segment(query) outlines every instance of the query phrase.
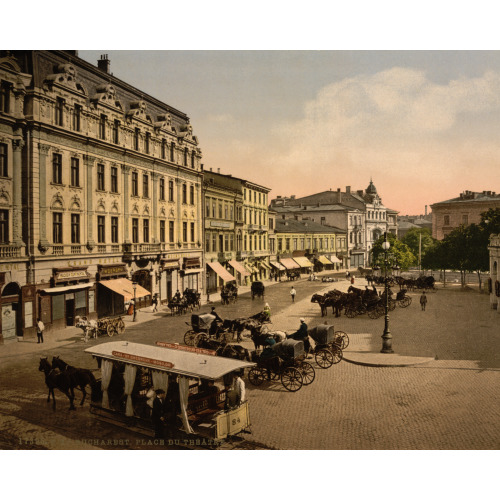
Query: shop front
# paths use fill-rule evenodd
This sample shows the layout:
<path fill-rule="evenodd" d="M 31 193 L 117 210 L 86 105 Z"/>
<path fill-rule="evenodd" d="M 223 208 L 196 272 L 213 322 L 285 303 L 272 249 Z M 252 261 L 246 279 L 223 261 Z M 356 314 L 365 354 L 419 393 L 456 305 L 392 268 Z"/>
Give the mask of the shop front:
<path fill-rule="evenodd" d="M 286 274 L 286 269 L 280 262 L 274 261 L 270 261 L 270 264 L 272 268 L 274 268 L 273 274 L 275 281 L 280 280 L 283 275 Z"/>
<path fill-rule="evenodd" d="M 96 275 L 96 281 L 100 284 L 97 288 L 97 314 L 99 318 L 118 315 L 124 313 L 124 304 L 123 295 L 114 292 L 112 288 L 106 286 L 106 283 L 112 283 L 128 276 L 126 264 L 113 264 L 109 265 L 97 265 L 98 271 Z"/>
<path fill-rule="evenodd" d="M 0 341 L 16 339 L 17 336 L 21 336 L 22 332 L 20 300 L 21 290 L 19 286 L 16 282 L 12 282 L 5 284 L 5 273 L 0 273 L 0 288 L 1 292 L 0 297 L 0 309 L 1 313 L 0 320 Z"/>
<path fill-rule="evenodd" d="M 312 271 L 314 266 L 313 264 L 307 257 L 303 256 L 293 256 L 293 260 L 299 265 L 301 274 L 302 273 L 308 273 Z"/>
<path fill-rule="evenodd" d="M 234 275 L 238 285 L 241 286 L 245 284 L 245 282 L 246 278 L 251 275 L 250 274 L 244 267 L 241 263 L 235 260 L 231 260 L 227 263 L 232 267 L 234 271 Z"/>
<path fill-rule="evenodd" d="M 187 288 L 201 292 L 202 287 L 201 274 L 204 270 L 201 266 L 201 259 L 198 257 L 190 257 L 186 258 L 183 258 L 182 270 L 181 271 L 182 285 L 181 294 Z"/>
<path fill-rule="evenodd" d="M 160 263 L 160 303 L 167 303 L 174 295 L 179 288 L 179 280 L 180 261 L 178 257 L 177 259 L 163 259 Z"/>
<path fill-rule="evenodd" d="M 225 283 L 232 282 L 236 281 L 235 277 L 228 272 L 219 262 L 213 261 L 215 262 L 207 262 L 207 284 L 209 293 L 216 293 Z"/>
<path fill-rule="evenodd" d="M 137 304 L 145 302 L 147 298 L 151 299 L 151 293 L 140 285 L 122 277 L 118 278 L 101 281 L 99 283 L 99 293 L 98 314 L 99 318 L 104 317 L 125 314 L 130 303 L 136 302 Z"/>

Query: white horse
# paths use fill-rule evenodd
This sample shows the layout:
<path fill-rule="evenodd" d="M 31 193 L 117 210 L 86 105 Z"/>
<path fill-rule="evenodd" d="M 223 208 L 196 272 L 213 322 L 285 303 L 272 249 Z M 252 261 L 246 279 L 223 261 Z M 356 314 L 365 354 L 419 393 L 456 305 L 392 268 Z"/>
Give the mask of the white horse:
<path fill-rule="evenodd" d="M 90 336 L 93 338 L 97 338 L 98 334 L 98 324 L 96 320 L 89 320 L 85 317 L 76 316 L 76 322 L 75 326 L 82 329 L 84 333 L 83 341 L 88 342 Z"/>

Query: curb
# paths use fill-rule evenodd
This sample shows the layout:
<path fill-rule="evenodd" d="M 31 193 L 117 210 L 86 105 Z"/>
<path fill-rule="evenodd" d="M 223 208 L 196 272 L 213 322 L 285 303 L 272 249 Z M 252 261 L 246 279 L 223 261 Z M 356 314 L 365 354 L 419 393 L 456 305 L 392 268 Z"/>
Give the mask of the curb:
<path fill-rule="evenodd" d="M 434 358 L 430 357 L 404 356 L 396 354 L 387 354 L 372 352 L 344 352 L 343 360 L 350 363 L 366 366 L 379 367 L 404 367 L 420 365 L 434 361 Z"/>

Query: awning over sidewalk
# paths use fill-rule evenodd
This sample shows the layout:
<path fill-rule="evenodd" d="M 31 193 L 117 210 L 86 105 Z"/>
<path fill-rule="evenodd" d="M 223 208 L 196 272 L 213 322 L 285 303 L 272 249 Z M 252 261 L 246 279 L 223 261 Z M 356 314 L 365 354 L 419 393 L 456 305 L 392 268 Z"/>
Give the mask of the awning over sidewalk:
<path fill-rule="evenodd" d="M 300 269 L 300 267 L 293 259 L 289 258 L 282 258 L 281 257 L 280 262 L 285 268 L 289 270 L 294 269 Z"/>
<path fill-rule="evenodd" d="M 258 268 L 257 270 L 254 266 L 247 263 L 245 263 L 245 267 L 248 271 L 248 272 L 252 274 L 253 273 L 258 273 Z"/>
<path fill-rule="evenodd" d="M 90 288 L 95 284 L 93 283 L 86 283 L 82 284 L 78 284 L 67 286 L 61 287 L 57 287 L 49 288 L 41 290 L 40 291 L 45 293 L 54 294 L 70 291 L 81 289 L 85 289 Z"/>
<path fill-rule="evenodd" d="M 235 280 L 235 277 L 228 272 L 219 262 L 207 262 L 207 264 L 224 282 L 233 281 Z"/>
<path fill-rule="evenodd" d="M 250 276 L 250 273 L 246 270 L 242 264 L 235 260 L 230 260 L 229 263 L 231 266 L 232 267 L 243 276 Z"/>
<path fill-rule="evenodd" d="M 319 255 L 317 259 L 321 264 L 328 265 L 332 265 L 333 263 L 326 257 L 322 255 Z"/>
<path fill-rule="evenodd" d="M 265 262 L 264 261 L 257 263 L 262 267 L 269 270 L 272 268 Z"/>
<path fill-rule="evenodd" d="M 120 294 L 128 301 L 134 298 L 134 287 L 133 283 L 129 280 L 125 278 L 117 278 L 119 279 L 106 280 L 100 281 L 99 284 L 104 286 L 116 293 Z M 137 298 L 144 297 L 151 294 L 150 292 L 139 285 L 136 285 L 135 296 Z"/>
<path fill-rule="evenodd" d="M 283 265 L 276 261 L 270 261 L 271 266 L 272 266 L 279 270 L 280 271 L 286 271 L 286 269 Z"/>
<path fill-rule="evenodd" d="M 293 260 L 301 267 L 306 268 L 313 267 L 313 264 L 305 257 L 294 257 Z"/>
<path fill-rule="evenodd" d="M 332 256 L 328 258 L 330 259 L 332 263 L 341 263 L 342 261 L 335 256 Z"/>

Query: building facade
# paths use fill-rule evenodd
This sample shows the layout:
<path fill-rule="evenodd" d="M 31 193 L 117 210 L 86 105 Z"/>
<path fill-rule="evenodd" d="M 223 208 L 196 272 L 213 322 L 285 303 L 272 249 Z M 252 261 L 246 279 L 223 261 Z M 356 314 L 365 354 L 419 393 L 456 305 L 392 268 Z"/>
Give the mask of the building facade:
<path fill-rule="evenodd" d="M 478 224 L 481 222 L 481 214 L 489 209 L 500 208 L 500 195 L 490 191 L 477 192 L 465 191 L 458 197 L 431 205 L 432 211 L 432 236 L 436 239 L 441 240 L 455 229 L 461 225 Z"/>
<path fill-rule="evenodd" d="M 203 252 L 201 151 L 187 115 L 116 78 L 110 72 L 110 61 L 103 55 L 97 67 L 79 58 L 75 51 L 13 51 L 0 58 L 2 105 L 0 113 L 0 155 L 7 168 L 0 180 L 0 197 L 7 212 L 3 212 L 5 233 L 1 247 L 2 297 L 19 297 L 15 310 L 16 336 L 34 335 L 34 318 L 40 316 L 49 330 L 74 324 L 76 315 L 94 317 L 122 313 L 130 294 L 118 294 L 117 280 L 135 281 L 143 290 L 137 297 L 138 306 L 148 304 L 155 293 L 164 302 L 179 288 L 203 289 Z"/>

